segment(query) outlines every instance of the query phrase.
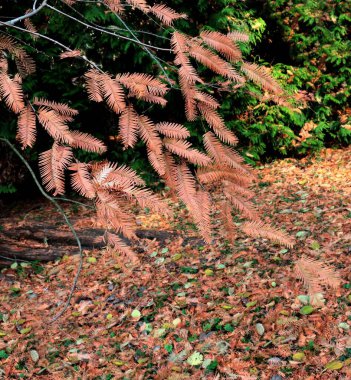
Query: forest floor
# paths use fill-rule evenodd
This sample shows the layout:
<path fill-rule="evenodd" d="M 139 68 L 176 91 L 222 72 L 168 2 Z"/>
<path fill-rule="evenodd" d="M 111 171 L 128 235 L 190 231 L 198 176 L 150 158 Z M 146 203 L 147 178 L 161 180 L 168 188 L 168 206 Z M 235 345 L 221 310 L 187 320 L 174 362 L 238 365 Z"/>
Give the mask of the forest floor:
<path fill-rule="evenodd" d="M 80 257 L 67 255 L 60 260 L 44 264 L 15 263 L 0 273 L 0 378 L 9 379 L 172 379 L 351 379 L 351 236 L 351 150 L 324 150 L 317 158 L 281 160 L 258 168 L 257 202 L 264 216 L 275 226 L 287 231 L 297 241 L 293 249 L 287 249 L 262 239 L 252 239 L 238 232 L 234 245 L 218 243 L 210 247 L 194 244 L 186 245 L 185 236 L 196 235 L 184 209 L 174 204 L 175 219 L 166 221 L 158 215 L 144 213 L 138 216 L 140 228 L 178 231 L 179 236 L 163 240 L 143 240 L 136 248 L 136 256 L 125 266 L 125 259 L 103 249 L 84 250 L 83 268 L 72 301 L 72 307 L 55 323 L 50 320 L 64 307 Z M 306 290 L 294 271 L 294 263 L 303 256 L 328 263 L 342 278 L 340 289 L 325 289 L 319 307 L 310 307 Z M 49 204 L 43 203 L 33 210 L 33 205 L 17 205 L 7 217 L 10 224 L 13 216 L 20 217 L 22 225 L 58 221 L 59 217 Z M 91 216 L 78 206 L 65 208 L 78 228 L 91 227 Z"/>

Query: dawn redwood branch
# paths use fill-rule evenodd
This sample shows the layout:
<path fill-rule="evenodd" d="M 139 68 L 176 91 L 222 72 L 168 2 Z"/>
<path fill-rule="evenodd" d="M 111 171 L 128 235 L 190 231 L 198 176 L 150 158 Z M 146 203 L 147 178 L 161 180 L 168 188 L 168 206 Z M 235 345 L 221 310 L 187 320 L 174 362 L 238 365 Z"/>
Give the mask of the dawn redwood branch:
<path fill-rule="evenodd" d="M 11 20 L 4 23 L 3 24 L 10 26 L 12 26 L 18 22 L 31 17 L 38 13 L 38 12 L 46 6 L 47 6 L 47 1 L 49 0 L 43 0 L 43 1 L 39 7 L 37 9 L 36 6 L 36 1 L 34 2 L 33 7 L 33 11 L 30 12 L 26 14 Z"/>
<path fill-rule="evenodd" d="M 5 138 L 0 137 L 0 141 L 5 142 L 10 148 L 19 158 L 24 164 L 30 173 L 35 183 L 42 195 L 52 203 L 63 217 L 65 221 L 76 241 L 79 251 L 80 260 L 77 271 L 71 289 L 64 307 L 63 308 L 50 322 L 52 323 L 58 320 L 66 311 L 69 308 L 71 300 L 77 285 L 78 281 L 83 265 L 83 254 L 82 247 L 80 239 L 75 230 L 68 217 L 62 207 L 58 204 L 56 200 L 48 194 L 45 191 L 38 180 L 34 172 L 28 162 L 23 156 L 9 140 Z"/>

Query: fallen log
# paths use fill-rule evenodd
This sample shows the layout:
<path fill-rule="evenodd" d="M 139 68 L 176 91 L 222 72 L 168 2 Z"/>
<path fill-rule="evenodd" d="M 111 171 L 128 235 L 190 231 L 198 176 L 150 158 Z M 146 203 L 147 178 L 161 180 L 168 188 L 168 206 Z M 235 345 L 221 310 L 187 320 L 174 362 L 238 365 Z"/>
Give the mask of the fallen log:
<path fill-rule="evenodd" d="M 9 238 L 24 239 L 34 240 L 48 244 L 56 244 L 75 245 L 76 241 L 71 232 L 67 229 L 63 230 L 54 225 L 48 225 L 44 223 L 38 223 L 34 225 L 5 228 L 0 232 Z M 92 247 L 100 248 L 104 245 L 100 239 L 104 234 L 105 230 L 97 228 L 84 228 L 86 229 L 76 231 L 81 241 L 83 249 L 85 247 L 94 248 Z M 155 239 L 163 243 L 170 239 L 174 239 L 177 235 L 175 232 L 162 230 L 136 230 L 136 236 L 141 239 L 146 239 L 151 240 Z"/>
<path fill-rule="evenodd" d="M 0 224 L 3 228 L 0 232 L 0 266 L 9 265 L 15 260 L 22 261 L 54 261 L 64 256 L 78 253 L 76 241 L 70 230 L 63 224 L 56 225 L 37 222 L 35 224 L 25 225 L 19 220 L 10 226 L 7 220 L 0 220 Z M 101 238 L 104 234 L 104 230 L 99 228 L 86 228 L 77 230 L 76 231 L 81 241 L 82 248 L 89 250 L 103 248 L 105 245 Z M 149 230 L 137 229 L 136 236 L 140 239 L 157 240 L 162 247 L 176 238 L 182 237 L 174 231 L 158 230 Z M 205 244 L 203 240 L 196 237 L 184 237 L 182 246 L 189 245 L 193 247 L 200 246 Z M 130 240 L 123 238 L 129 245 L 133 245 Z"/>
<path fill-rule="evenodd" d="M 0 239 L 0 258 L 3 263 L 7 262 L 7 266 L 9 262 L 20 261 L 54 261 L 66 255 L 78 253 L 77 247 L 69 246 L 46 246 L 38 246 L 33 242 L 25 244 L 6 239 Z"/>

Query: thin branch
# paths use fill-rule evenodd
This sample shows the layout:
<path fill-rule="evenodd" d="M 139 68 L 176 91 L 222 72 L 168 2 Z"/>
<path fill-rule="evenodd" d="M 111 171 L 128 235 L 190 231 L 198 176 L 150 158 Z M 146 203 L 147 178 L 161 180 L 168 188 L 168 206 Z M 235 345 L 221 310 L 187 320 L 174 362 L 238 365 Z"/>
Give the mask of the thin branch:
<path fill-rule="evenodd" d="M 74 50 L 58 41 L 40 33 L 28 30 L 14 25 L 10 25 L 10 27 L 24 32 L 32 34 L 39 37 L 47 40 L 59 46 L 65 50 L 66 51 L 72 52 Z M 84 55 L 82 56 L 76 57 L 82 59 L 85 61 L 91 66 L 97 70 L 103 73 L 103 71 L 99 68 L 97 64 L 90 60 Z M 6 27 L 6 23 L 0 21 L 0 25 L 5 25 Z"/>
<path fill-rule="evenodd" d="M 170 87 L 173 87 L 170 79 L 167 73 L 159 60 L 149 49 L 150 48 L 157 50 L 171 52 L 171 49 L 161 48 L 152 45 L 146 44 L 139 40 L 139 39 L 122 19 L 115 13 L 114 14 L 134 38 L 135 39 L 128 37 L 108 31 L 105 29 L 88 24 L 48 4 L 47 7 L 54 11 L 83 25 L 88 28 L 99 31 L 106 34 L 115 36 L 116 37 L 130 41 L 140 46 L 148 53 L 152 60 L 154 60 L 161 70 L 169 83 Z"/>
<path fill-rule="evenodd" d="M 170 85 L 170 87 L 173 87 L 172 83 L 167 73 L 160 62 L 158 58 L 152 53 L 150 51 L 147 47 L 144 46 L 144 49 L 149 55 L 157 64 L 167 79 L 167 80 Z M 140 45 L 141 43 L 141 42 L 138 38 L 132 31 L 129 27 L 117 13 L 114 13 L 117 18 L 138 42 Z M 166 50 L 171 51 L 171 49 L 168 49 Z"/>
<path fill-rule="evenodd" d="M 46 6 L 47 6 L 47 0 L 43 0 L 43 1 L 39 7 L 37 8 L 35 8 L 36 4 L 36 0 L 35 3 L 33 5 L 33 11 L 9 21 L 8 21 L 3 24 L 10 26 L 12 26 L 18 22 L 31 17 L 38 13 L 38 12 Z"/>
<path fill-rule="evenodd" d="M 94 209 L 94 207 L 81 202 L 72 200 L 67 198 L 61 197 L 56 197 L 53 199 L 60 201 L 73 203 L 81 206 L 86 207 L 84 208 Z"/>
<path fill-rule="evenodd" d="M 139 42 L 129 38 L 110 32 L 99 27 L 95 27 L 85 23 L 52 7 L 48 4 L 47 7 L 52 8 L 58 12 L 63 14 L 68 17 L 73 19 L 78 22 L 86 26 L 99 31 L 103 33 L 109 34 L 114 36 L 126 39 L 139 44 L 145 47 L 151 47 L 157 49 L 157 47 Z M 47 40 L 59 46 L 65 50 L 70 52 L 74 50 L 54 39 L 40 33 L 28 30 L 14 25 L 9 26 L 21 31 L 32 34 L 39 37 Z M 169 77 L 160 63 L 162 62 L 172 69 L 176 69 L 176 67 L 170 64 L 164 60 L 156 57 L 150 52 L 154 60 L 158 63 L 164 74 L 169 80 Z M 92 67 L 93 67 L 100 72 L 104 73 L 97 64 L 90 60 L 84 55 L 76 57 L 85 61 Z M 179 88 L 171 83 L 170 79 L 168 84 L 174 89 L 180 90 Z M 214 88 L 218 88 L 218 86 L 208 83 L 206 83 L 206 86 Z M 5 22 L 0 21 L 0 26 L 4 25 L 7 26 Z M 172 51 L 169 49 L 159 48 L 159 50 Z"/>
<path fill-rule="evenodd" d="M 47 7 L 58 13 L 79 23 L 83 25 L 88 28 L 99 31 L 106 34 L 112 35 L 116 37 L 130 41 L 144 47 L 162 51 L 171 52 L 171 49 L 163 48 L 144 43 L 137 39 L 130 38 L 125 36 L 108 31 L 99 27 L 94 26 L 90 24 L 88 24 L 60 10 L 48 4 L 47 3 Z"/>
<path fill-rule="evenodd" d="M 11 149 L 20 159 L 24 164 L 30 173 L 35 183 L 42 195 L 52 203 L 63 217 L 65 221 L 76 241 L 78 246 L 80 259 L 77 271 L 69 294 L 66 302 L 62 310 L 54 316 L 50 323 L 57 321 L 66 311 L 69 308 L 72 297 L 76 288 L 83 264 L 83 255 L 81 243 L 80 239 L 65 212 L 55 199 L 46 193 L 37 178 L 34 172 L 27 161 L 11 142 L 8 139 L 0 137 L 0 141 L 5 142 Z"/>
<path fill-rule="evenodd" d="M 89 24 L 100 28 L 105 31 L 116 30 L 123 32 L 129 32 L 128 30 L 120 27 L 115 26 L 108 28 L 104 27 L 93 22 L 88 20 L 84 15 L 72 6 L 69 5 L 62 0 L 61 1 L 64 5 L 68 7 L 75 13 L 79 15 L 82 19 L 86 20 Z M 170 38 L 154 33 L 142 30 L 138 30 L 132 29 L 130 30 L 134 33 L 148 35 L 161 39 L 169 41 L 171 40 Z M 100 1 L 96 2 L 97 1 L 88 1 L 94 3 L 96 4 L 101 2 Z"/>
<path fill-rule="evenodd" d="M 3 258 L 1 259 L 6 259 L 7 261 L 20 262 L 30 263 L 29 261 L 17 258 L 13 259 L 15 258 L 12 258 L 0 255 L 0 259 Z"/>
<path fill-rule="evenodd" d="M 44 55 L 49 58 L 53 58 L 45 52 L 41 50 L 40 50 L 36 47 L 18 37 L 13 35 L 12 34 L 5 31 L 2 31 L 1 33 L 8 36 L 13 39 L 17 41 L 22 45 L 26 46 L 32 49 L 37 53 Z"/>

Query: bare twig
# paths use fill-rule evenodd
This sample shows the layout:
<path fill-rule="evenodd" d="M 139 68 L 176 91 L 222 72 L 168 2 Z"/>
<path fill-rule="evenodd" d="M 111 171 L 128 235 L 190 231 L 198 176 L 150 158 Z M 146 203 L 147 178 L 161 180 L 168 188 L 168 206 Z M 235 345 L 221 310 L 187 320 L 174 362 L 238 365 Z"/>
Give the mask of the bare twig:
<path fill-rule="evenodd" d="M 5 138 L 0 137 L 0 141 L 5 142 L 11 149 L 20 159 L 24 164 L 30 173 L 36 185 L 44 197 L 54 204 L 59 213 L 62 215 L 65 221 L 76 241 L 78 246 L 80 259 L 77 271 L 67 299 L 65 304 L 62 310 L 54 316 L 50 323 L 57 321 L 66 311 L 69 308 L 72 297 L 76 288 L 83 264 L 83 255 L 81 243 L 80 239 L 77 234 L 74 228 L 65 212 L 61 206 L 57 202 L 54 198 L 47 194 L 38 180 L 34 172 L 27 161 L 23 156 L 9 140 Z"/>
<path fill-rule="evenodd" d="M 47 0 L 43 0 L 43 1 L 39 7 L 37 9 L 36 6 L 36 0 L 35 3 L 33 5 L 33 11 L 32 11 L 14 19 L 8 21 L 4 23 L 5 25 L 12 26 L 18 22 L 31 17 L 38 13 L 38 12 L 46 6 L 47 6 Z"/>
<path fill-rule="evenodd" d="M 171 52 L 171 49 L 167 48 L 163 48 L 144 43 L 138 39 L 128 37 L 115 33 L 109 31 L 105 29 L 95 26 L 92 25 L 80 20 L 79 19 L 64 12 L 48 4 L 47 3 L 47 7 L 60 14 L 75 21 L 76 22 L 81 24 L 88 28 L 107 34 L 123 39 L 130 41 L 144 47 L 162 51 Z"/>
<path fill-rule="evenodd" d="M 339 238 L 335 240 L 330 242 L 327 246 L 327 249 L 329 249 L 333 246 L 335 245 L 341 241 L 347 241 L 351 240 L 351 233 L 347 234 L 344 234 Z"/>
<path fill-rule="evenodd" d="M 60 42 L 54 39 L 40 33 L 28 30 L 14 25 L 10 25 L 10 27 L 24 32 L 32 34 L 39 37 L 47 40 L 62 48 L 66 51 L 72 52 L 74 50 Z M 76 57 L 79 58 L 87 62 L 90 66 L 103 73 L 103 71 L 99 68 L 97 64 L 90 60 L 84 55 L 82 56 Z M 6 23 L 0 21 L 0 25 L 2 25 L 6 26 Z"/>
<path fill-rule="evenodd" d="M 144 49 L 154 62 L 158 65 L 160 69 L 163 73 L 171 87 L 172 87 L 172 83 L 168 75 L 160 61 L 157 56 L 150 51 L 150 48 L 157 50 L 171 52 L 171 49 L 167 48 L 163 48 L 144 43 L 139 39 L 124 21 L 120 18 L 118 14 L 114 13 L 118 19 L 123 25 L 133 38 L 127 37 L 120 34 L 114 33 L 107 30 L 87 23 L 56 8 L 48 4 L 47 7 L 63 16 L 68 18 L 84 26 L 89 29 L 95 30 L 105 34 L 112 35 L 118 38 L 127 40 L 132 42 L 138 45 L 143 49 Z"/>
<path fill-rule="evenodd" d="M 76 13 L 78 15 L 88 23 L 93 26 L 98 27 L 103 30 L 109 31 L 113 30 L 117 30 L 123 32 L 128 32 L 128 30 L 127 29 L 116 26 L 115 26 L 108 28 L 102 26 L 97 24 L 92 21 L 88 20 L 84 15 L 72 6 L 66 3 L 62 0 L 61 1 L 64 5 L 72 10 L 72 12 Z M 133 33 L 139 34 L 148 35 L 155 37 L 155 38 L 169 41 L 171 40 L 170 38 L 162 35 L 142 30 L 131 29 Z M 96 4 L 100 2 L 98 1 L 90 1 L 91 3 L 95 3 Z"/>
<path fill-rule="evenodd" d="M 160 62 L 158 58 L 145 46 L 144 45 L 144 49 L 148 54 L 157 64 L 167 79 L 167 80 L 171 87 L 173 87 L 169 77 L 167 73 Z M 115 15 L 122 24 L 130 33 L 136 40 L 139 43 L 137 44 L 142 44 L 142 43 L 139 39 L 133 32 L 120 16 L 116 13 L 114 13 Z M 171 49 L 166 49 L 170 52 L 171 52 Z M 167 50 L 165 49 L 160 49 L 163 50 Z"/>
<path fill-rule="evenodd" d="M 68 202 L 79 205 L 86 208 L 93 209 L 95 208 L 93 207 L 81 202 L 72 200 L 67 198 L 61 197 L 55 197 L 54 199 L 59 201 Z"/>
<path fill-rule="evenodd" d="M 333 208 L 322 210 L 321 213 L 333 212 L 344 211 L 344 210 L 350 212 L 351 210 L 351 208 L 344 206 L 341 207 Z"/>

